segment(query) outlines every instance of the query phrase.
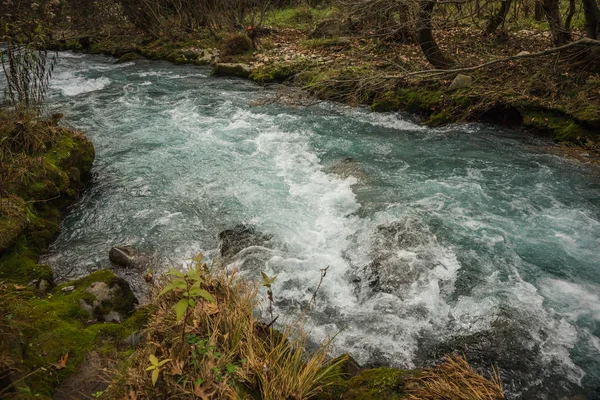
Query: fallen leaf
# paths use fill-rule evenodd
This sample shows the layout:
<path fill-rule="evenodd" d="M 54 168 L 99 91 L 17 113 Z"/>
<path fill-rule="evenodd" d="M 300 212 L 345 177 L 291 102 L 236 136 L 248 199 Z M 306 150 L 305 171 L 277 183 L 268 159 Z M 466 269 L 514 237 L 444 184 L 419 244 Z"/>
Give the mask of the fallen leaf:
<path fill-rule="evenodd" d="M 205 303 L 204 307 L 205 307 L 207 315 L 209 315 L 209 316 L 217 314 L 219 311 L 219 309 L 217 305 L 213 303 Z"/>
<path fill-rule="evenodd" d="M 64 354 L 57 363 L 53 364 L 56 369 L 58 370 L 66 368 L 67 361 L 69 356 L 69 354 L 68 352 Z"/>
<path fill-rule="evenodd" d="M 175 360 L 177 361 L 172 362 L 171 370 L 171 374 L 174 375 L 181 375 L 183 374 L 183 370 L 184 362 L 179 360 Z"/>
<path fill-rule="evenodd" d="M 19 284 L 14 284 L 14 289 L 19 291 L 22 290 L 26 289 L 26 286 L 18 285 Z"/>

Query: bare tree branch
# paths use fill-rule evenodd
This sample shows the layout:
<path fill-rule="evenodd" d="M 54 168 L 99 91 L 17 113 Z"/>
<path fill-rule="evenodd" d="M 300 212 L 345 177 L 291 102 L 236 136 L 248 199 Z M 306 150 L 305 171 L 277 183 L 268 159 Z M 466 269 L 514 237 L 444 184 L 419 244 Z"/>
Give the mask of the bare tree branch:
<path fill-rule="evenodd" d="M 600 40 L 591 39 L 587 38 L 583 38 L 565 45 L 560 46 L 533 53 L 523 54 L 506 57 L 494 60 L 475 66 L 451 69 L 434 69 L 417 71 L 404 74 L 383 77 L 383 79 L 399 79 L 421 75 L 441 75 L 472 71 L 491 66 L 500 63 L 516 60 L 530 58 L 535 58 L 544 56 L 559 52 L 582 45 L 595 46 L 600 46 Z"/>

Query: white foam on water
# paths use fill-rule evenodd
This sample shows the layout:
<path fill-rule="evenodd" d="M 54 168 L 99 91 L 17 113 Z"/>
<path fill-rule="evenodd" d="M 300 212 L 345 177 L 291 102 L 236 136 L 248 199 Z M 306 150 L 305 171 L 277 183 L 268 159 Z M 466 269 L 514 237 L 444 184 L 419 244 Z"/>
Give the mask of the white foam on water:
<path fill-rule="evenodd" d="M 348 117 L 358 120 L 361 122 L 367 123 L 377 127 L 381 127 L 403 131 L 423 131 L 428 129 L 427 127 L 406 121 L 399 113 L 380 113 L 358 110 L 351 108 L 347 110 L 346 108 Z"/>
<path fill-rule="evenodd" d="M 92 78 L 86 78 L 72 72 L 60 72 L 55 74 L 51 82 L 51 87 L 59 90 L 66 96 L 77 96 L 83 94 L 101 90 L 107 87 L 112 82 L 108 77 Z"/>

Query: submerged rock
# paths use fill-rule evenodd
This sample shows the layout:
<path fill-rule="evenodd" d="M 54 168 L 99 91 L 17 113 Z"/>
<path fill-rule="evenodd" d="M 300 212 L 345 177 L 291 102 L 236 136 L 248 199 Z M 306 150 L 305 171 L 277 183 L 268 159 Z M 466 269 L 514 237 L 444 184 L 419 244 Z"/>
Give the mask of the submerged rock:
<path fill-rule="evenodd" d="M 116 266 L 132 269 L 143 270 L 147 268 L 151 262 L 152 258 L 148 253 L 141 251 L 129 246 L 114 246 L 109 252 L 109 261 Z"/>
<path fill-rule="evenodd" d="M 221 257 L 227 262 L 237 255 L 241 251 L 249 247 L 254 246 L 270 247 L 271 245 L 272 235 L 263 233 L 258 231 L 252 226 L 240 224 L 230 229 L 225 230 L 218 234 L 219 244 L 219 249 Z"/>
<path fill-rule="evenodd" d="M 356 178 L 359 182 L 363 182 L 367 179 L 367 175 L 361 167 L 359 162 L 353 158 L 347 157 L 339 160 L 335 163 L 329 168 L 329 172 L 333 173 L 345 179 L 351 176 Z"/>
<path fill-rule="evenodd" d="M 362 268 L 357 275 L 353 277 L 354 281 L 360 284 L 360 290 L 371 292 L 393 293 L 402 298 L 409 292 L 413 284 L 419 280 L 422 275 L 427 274 L 437 264 L 430 253 L 430 249 L 435 246 L 435 239 L 420 222 L 411 218 L 384 225 L 378 226 L 373 236 L 371 262 Z"/>
<path fill-rule="evenodd" d="M 107 281 L 100 281 L 92 282 L 85 290 L 85 296 L 79 300 L 81 308 L 87 311 L 93 319 L 106 322 L 121 322 L 134 312 L 135 306 L 138 302 L 127 282 L 121 278 L 116 277 Z"/>

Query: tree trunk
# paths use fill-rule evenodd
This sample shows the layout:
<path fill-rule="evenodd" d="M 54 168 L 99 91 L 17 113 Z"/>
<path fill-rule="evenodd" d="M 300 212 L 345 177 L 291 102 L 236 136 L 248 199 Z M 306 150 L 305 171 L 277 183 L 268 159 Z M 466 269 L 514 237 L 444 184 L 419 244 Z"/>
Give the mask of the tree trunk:
<path fill-rule="evenodd" d="M 543 17 L 543 8 L 542 1 L 540 0 L 535 0 L 534 15 L 534 19 L 537 21 L 542 21 Z"/>
<path fill-rule="evenodd" d="M 501 2 L 501 6 L 497 14 L 491 17 L 486 28 L 486 33 L 490 35 L 495 33 L 498 27 L 503 24 L 509 11 L 511 4 L 512 0 L 505 0 Z"/>
<path fill-rule="evenodd" d="M 569 32 L 569 34 L 572 30 L 572 21 L 576 11 L 576 7 L 575 0 L 569 0 L 569 7 L 567 16 L 565 22 L 565 30 Z"/>
<path fill-rule="evenodd" d="M 559 0 L 543 0 L 543 6 L 544 12 L 548 21 L 550 28 L 554 45 L 559 46 L 567 43 L 571 40 L 571 36 L 569 32 L 565 30 L 561 22 L 559 7 Z"/>
<path fill-rule="evenodd" d="M 433 36 L 431 20 L 435 4 L 435 1 L 429 0 L 420 0 L 416 26 L 418 42 L 426 58 L 435 68 L 442 69 L 450 68 L 455 63 L 444 54 L 437 44 Z"/>
<path fill-rule="evenodd" d="M 585 26 L 586 36 L 593 39 L 600 39 L 600 9 L 596 0 L 582 0 L 583 4 L 585 19 Z"/>

